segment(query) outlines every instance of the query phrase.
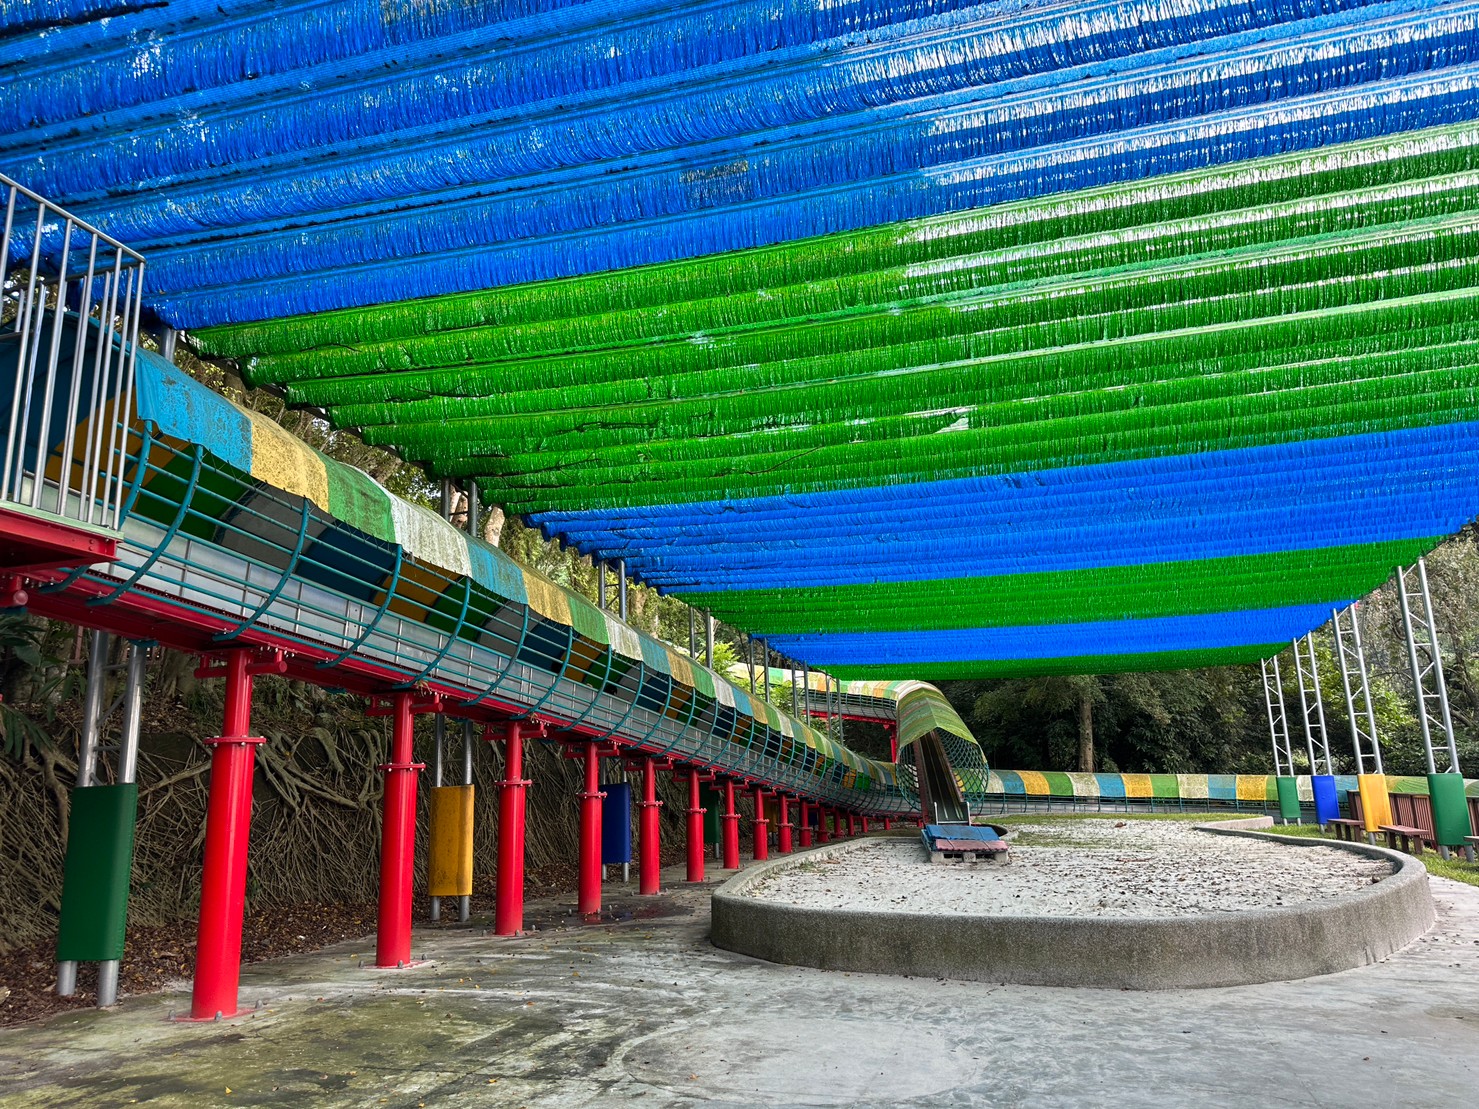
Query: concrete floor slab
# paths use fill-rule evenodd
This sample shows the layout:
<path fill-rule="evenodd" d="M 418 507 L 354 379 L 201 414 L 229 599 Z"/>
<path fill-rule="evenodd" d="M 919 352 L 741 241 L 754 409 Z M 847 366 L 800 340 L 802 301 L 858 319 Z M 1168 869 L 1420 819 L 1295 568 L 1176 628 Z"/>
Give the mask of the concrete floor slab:
<path fill-rule="evenodd" d="M 1439 923 L 1418 942 L 1382 964 L 1320 978 L 1226 989 L 1146 993 L 1014 986 L 834 973 L 773 965 L 716 950 L 707 941 L 707 886 L 644 899 L 609 886 L 610 919 L 584 926 L 553 902 L 529 907 L 539 932 L 514 940 L 487 936 L 486 923 L 417 930 L 414 949 L 427 965 L 399 972 L 373 972 L 368 940 L 246 970 L 242 996 L 254 1015 L 210 1026 L 173 1023 L 166 1018 L 189 1004 L 186 992 L 127 999 L 116 1013 L 64 1013 L 43 1024 L 0 1032 L 0 1101 L 9 1106 L 509 1106 L 548 1107 L 737 1105 L 742 1106 L 1471 1106 L 1479 1081 L 1479 889 L 1434 879 Z"/>

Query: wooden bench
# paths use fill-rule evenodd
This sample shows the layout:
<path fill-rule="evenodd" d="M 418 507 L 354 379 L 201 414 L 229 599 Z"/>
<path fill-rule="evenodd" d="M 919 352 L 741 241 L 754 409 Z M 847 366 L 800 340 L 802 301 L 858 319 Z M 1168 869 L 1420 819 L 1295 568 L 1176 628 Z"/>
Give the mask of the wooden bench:
<path fill-rule="evenodd" d="M 1365 826 L 1363 821 L 1354 819 L 1340 818 L 1334 818 L 1327 822 L 1333 827 L 1338 838 L 1345 841 L 1358 842 L 1364 837 Z"/>
<path fill-rule="evenodd" d="M 1424 848 L 1424 838 L 1427 834 L 1426 830 L 1415 826 L 1393 825 L 1380 825 L 1380 830 L 1385 834 L 1387 848 L 1398 849 L 1398 843 L 1400 839 L 1402 851 L 1417 856 L 1422 856 Z M 1416 851 L 1411 849 L 1412 843 L 1416 843 Z"/>
<path fill-rule="evenodd" d="M 990 841 L 970 839 L 939 839 L 934 841 L 933 848 L 930 853 L 930 862 L 994 860 L 999 854 L 1003 863 L 1010 863 L 1009 844 L 999 840 Z"/>

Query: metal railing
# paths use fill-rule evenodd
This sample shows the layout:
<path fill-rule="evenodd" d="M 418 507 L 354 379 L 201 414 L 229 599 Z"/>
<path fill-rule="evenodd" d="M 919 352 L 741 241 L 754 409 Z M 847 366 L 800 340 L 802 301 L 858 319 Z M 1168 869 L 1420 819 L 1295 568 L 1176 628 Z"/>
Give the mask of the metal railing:
<path fill-rule="evenodd" d="M 3 238 L 0 242 L 0 305 L 0 378 L 10 390 L 0 470 L 0 500 L 84 524 L 116 529 L 120 526 L 128 412 L 131 408 L 145 266 L 142 255 L 1 174 L 0 197 L 4 204 Z"/>

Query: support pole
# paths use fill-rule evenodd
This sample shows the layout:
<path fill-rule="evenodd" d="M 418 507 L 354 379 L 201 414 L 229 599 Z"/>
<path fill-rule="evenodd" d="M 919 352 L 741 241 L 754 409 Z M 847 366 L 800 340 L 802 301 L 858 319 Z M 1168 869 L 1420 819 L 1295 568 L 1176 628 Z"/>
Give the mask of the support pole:
<path fill-rule="evenodd" d="M 692 606 L 686 606 L 688 618 L 688 653 L 690 658 L 697 658 L 696 626 L 696 613 Z"/>
<path fill-rule="evenodd" d="M 463 784 L 467 786 L 473 785 L 473 765 L 474 727 L 473 722 L 464 720 L 462 730 Z M 470 894 L 459 895 L 459 921 L 466 923 L 470 918 Z M 472 513 L 474 504 L 473 491 L 476 487 L 475 482 L 469 486 L 469 512 Z"/>
<path fill-rule="evenodd" d="M 1399 597 L 1426 761 L 1428 789 L 1435 842 L 1441 858 L 1448 859 L 1450 846 L 1464 848 L 1468 862 L 1474 861 L 1474 847 L 1466 838 L 1473 833 L 1459 762 L 1431 596 L 1424 560 L 1420 558 L 1413 568 L 1397 568 Z M 1441 760 L 1435 748 L 1435 731 L 1443 746 Z"/>
<path fill-rule="evenodd" d="M 1375 842 L 1375 834 L 1381 825 L 1391 823 L 1390 802 L 1385 779 L 1356 607 L 1353 603 L 1343 613 L 1332 609 L 1332 623 L 1337 655 L 1340 663 L 1356 761 L 1358 789 L 1362 804 L 1362 815 L 1369 842 Z"/>
<path fill-rule="evenodd" d="M 191 1010 L 192 1018 L 202 1020 L 236 1015 L 237 1010 L 255 750 L 264 739 L 249 735 L 253 680 L 246 650 L 230 651 L 225 660 L 225 705 L 222 735 L 207 741 L 212 753 L 196 961 Z"/>
<path fill-rule="evenodd" d="M 526 790 L 530 783 L 522 777 L 523 734 L 521 721 L 511 720 L 504 726 L 505 747 L 504 778 L 501 783 L 495 906 L 495 935 L 517 935 L 523 930 Z"/>
<path fill-rule="evenodd" d="M 753 833 L 753 856 L 756 861 L 767 860 L 769 856 L 769 822 L 765 812 L 765 792 L 758 784 L 753 791 L 755 810 Z"/>
<path fill-rule="evenodd" d="M 137 775 L 137 762 L 140 734 L 142 697 L 147 657 L 147 646 L 137 642 L 131 642 L 128 647 L 126 680 L 123 703 L 123 714 L 117 768 L 117 781 L 120 785 L 135 783 Z M 120 967 L 120 959 L 109 959 L 99 963 L 97 996 L 99 1008 L 110 1007 L 117 1002 Z"/>
<path fill-rule="evenodd" d="M 735 807 L 735 792 L 733 779 L 726 779 L 725 784 L 725 810 L 722 816 L 723 868 L 736 871 L 740 866 L 739 839 L 738 827 L 739 817 Z"/>
<path fill-rule="evenodd" d="M 1297 680 L 1299 684 L 1301 712 L 1311 769 L 1311 788 L 1317 822 L 1323 829 L 1331 819 L 1339 818 L 1339 801 L 1333 774 L 1333 764 L 1329 750 L 1313 637 L 1311 633 L 1305 637 L 1303 651 L 1300 640 L 1293 641 Z"/>
<path fill-rule="evenodd" d="M 82 729 L 79 741 L 78 764 L 75 782 L 76 788 L 87 788 L 94 784 L 107 668 L 107 657 L 111 640 L 107 632 L 95 630 L 90 633 L 87 675 L 84 696 Z M 59 996 L 68 997 L 75 995 L 78 964 L 76 960 L 60 960 L 57 965 L 57 980 L 56 991 Z"/>
<path fill-rule="evenodd" d="M 593 740 L 585 743 L 585 787 L 581 795 L 581 812 L 578 895 L 577 911 L 583 915 L 594 915 L 600 913 L 602 894 L 602 864 L 601 860 L 602 810 L 601 802 L 604 795 L 600 788 L 600 758 L 598 746 Z"/>
<path fill-rule="evenodd" d="M 823 806 L 817 806 L 818 826 L 818 837 L 821 843 L 825 844 L 832 841 L 832 827 L 829 821 L 829 810 Z"/>
<path fill-rule="evenodd" d="M 628 618 L 628 588 L 627 573 L 624 559 L 619 559 L 618 564 L 618 587 L 619 617 L 624 623 Z"/>
<path fill-rule="evenodd" d="M 842 815 L 839 810 L 833 809 L 831 814 L 832 816 L 832 831 L 835 838 L 842 838 L 844 834 L 842 830 Z"/>
<path fill-rule="evenodd" d="M 433 786 L 439 788 L 443 785 L 443 771 L 445 740 L 445 717 L 439 713 L 434 721 Z M 430 920 L 439 921 L 441 917 L 441 897 L 433 895 L 430 899 Z M 450 483 L 444 481 L 444 490 L 450 488 Z M 444 492 L 444 503 L 449 494 Z"/>
<path fill-rule="evenodd" d="M 858 833 L 858 829 L 856 815 L 850 811 L 847 814 L 847 835 L 850 839 L 856 837 Z"/>
<path fill-rule="evenodd" d="M 700 782 L 700 770 L 694 766 L 688 774 L 687 845 L 687 870 L 686 881 L 691 882 L 703 882 L 705 878 L 705 851 L 703 818 L 705 810 L 701 805 Z"/>
<path fill-rule="evenodd" d="M 712 670 L 714 663 L 714 649 L 715 625 L 711 610 L 705 609 L 705 632 L 706 642 L 705 663 Z"/>
<path fill-rule="evenodd" d="M 660 811 L 661 804 L 656 795 L 657 763 L 651 756 L 643 758 L 643 800 L 639 802 L 640 812 L 639 875 L 639 894 L 652 895 L 660 892 Z"/>
<path fill-rule="evenodd" d="M 417 773 L 425 767 L 414 762 L 412 693 L 405 691 L 394 694 L 392 701 L 391 760 L 381 768 L 385 775 L 377 930 L 376 965 L 383 968 L 407 966 L 411 961 L 411 934 L 416 808 Z"/>
<path fill-rule="evenodd" d="M 595 563 L 597 575 L 598 606 L 603 613 L 608 610 L 607 568 L 604 561 L 598 559 Z"/>
<path fill-rule="evenodd" d="M 800 847 L 807 848 L 813 846 L 813 834 L 810 822 L 810 816 L 813 806 L 807 800 L 799 800 L 801 826 L 800 827 Z"/>
<path fill-rule="evenodd" d="M 793 826 L 790 820 L 790 798 L 785 794 L 780 792 L 777 796 L 779 822 L 777 835 L 778 839 L 777 847 L 778 853 L 782 855 L 792 853 L 793 847 Z"/>

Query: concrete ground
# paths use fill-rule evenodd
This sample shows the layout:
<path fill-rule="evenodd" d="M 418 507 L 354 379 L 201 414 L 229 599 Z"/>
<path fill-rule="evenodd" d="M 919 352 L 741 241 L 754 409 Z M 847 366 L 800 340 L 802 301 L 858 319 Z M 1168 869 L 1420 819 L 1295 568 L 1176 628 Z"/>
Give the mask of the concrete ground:
<path fill-rule="evenodd" d="M 513 940 L 487 936 L 487 921 L 418 930 L 414 949 L 425 964 L 399 972 L 370 970 L 368 939 L 245 970 L 243 1004 L 259 1006 L 250 1017 L 204 1025 L 171 1022 L 169 1016 L 188 1007 L 188 991 L 127 999 L 116 1012 L 62 1013 L 48 1023 L 0 1032 L 0 1104 L 7 1106 L 520 1106 L 535 1107 L 740 1105 L 759 1106 L 1474 1106 L 1479 1097 L 1479 888 L 1433 879 L 1439 922 L 1429 935 L 1383 964 L 1315 979 L 1240 988 L 1149 993 L 1010 986 L 823 972 L 768 964 L 717 950 L 707 943 L 707 890 L 684 888 L 676 870 L 664 875 L 671 893 L 645 899 L 608 885 L 609 920 L 585 926 L 553 901 L 529 906 L 534 934 Z"/>

